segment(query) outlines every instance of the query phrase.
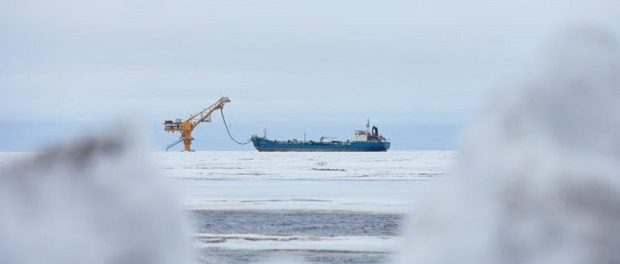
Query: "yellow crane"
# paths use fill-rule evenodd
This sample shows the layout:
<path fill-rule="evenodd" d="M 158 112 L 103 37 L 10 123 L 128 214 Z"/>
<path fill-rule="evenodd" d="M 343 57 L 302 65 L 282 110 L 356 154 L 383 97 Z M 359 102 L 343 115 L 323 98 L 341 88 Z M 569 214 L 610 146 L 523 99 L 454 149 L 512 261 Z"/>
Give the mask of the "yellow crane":
<path fill-rule="evenodd" d="M 221 97 L 214 103 L 201 111 L 190 116 L 186 120 L 176 119 L 175 121 L 169 120 L 164 121 L 164 129 L 166 132 L 173 133 L 180 132 L 181 136 L 178 140 L 169 145 L 166 149 L 166 151 L 175 146 L 182 141 L 184 145 L 184 151 L 193 151 L 191 148 L 191 144 L 194 139 L 192 136 L 192 132 L 200 123 L 207 122 L 211 122 L 211 116 L 214 111 L 218 110 L 222 110 L 225 104 L 232 101 L 227 97 Z"/>

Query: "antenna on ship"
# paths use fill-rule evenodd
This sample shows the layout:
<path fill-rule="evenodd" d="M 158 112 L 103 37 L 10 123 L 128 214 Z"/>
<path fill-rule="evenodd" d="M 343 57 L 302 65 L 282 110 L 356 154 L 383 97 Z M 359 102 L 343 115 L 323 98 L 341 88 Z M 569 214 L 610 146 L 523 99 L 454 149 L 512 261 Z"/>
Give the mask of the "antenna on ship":
<path fill-rule="evenodd" d="M 367 131 L 368 133 L 370 126 L 370 122 L 368 117 L 367 119 L 367 126 L 366 124 Z"/>

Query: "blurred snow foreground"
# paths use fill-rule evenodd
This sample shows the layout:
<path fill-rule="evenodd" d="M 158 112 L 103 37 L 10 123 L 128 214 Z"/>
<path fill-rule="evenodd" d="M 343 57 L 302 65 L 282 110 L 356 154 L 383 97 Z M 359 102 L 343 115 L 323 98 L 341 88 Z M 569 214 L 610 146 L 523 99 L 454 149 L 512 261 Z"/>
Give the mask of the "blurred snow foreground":
<path fill-rule="evenodd" d="M 149 170 L 144 152 L 124 136 L 128 133 L 114 133 L 115 136 L 101 135 L 91 138 L 85 138 L 69 145 L 50 150 L 32 157 L 0 172 L 0 263 L 6 264 L 19 263 L 48 263 L 55 264 L 78 263 L 134 264 L 141 263 L 190 263 L 192 259 L 189 243 L 189 234 L 182 211 L 176 204 L 163 179 L 155 177 L 156 173 Z"/>
<path fill-rule="evenodd" d="M 594 28 L 584 28 L 565 35 L 552 45 L 542 64 L 545 68 L 535 70 L 511 89 L 502 92 L 485 110 L 466 136 L 460 160 L 452 179 L 438 187 L 428 207 L 416 212 L 408 229 L 407 245 L 400 256 L 400 263 L 475 263 L 479 264 L 516 263 L 620 263 L 620 116 L 620 54 L 617 43 L 608 33 Z"/>

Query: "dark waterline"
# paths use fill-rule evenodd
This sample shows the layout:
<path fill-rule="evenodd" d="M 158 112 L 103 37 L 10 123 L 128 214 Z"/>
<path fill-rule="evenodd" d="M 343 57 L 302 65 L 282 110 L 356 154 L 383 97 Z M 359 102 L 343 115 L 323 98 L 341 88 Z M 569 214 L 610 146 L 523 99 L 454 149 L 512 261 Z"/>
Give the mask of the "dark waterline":
<path fill-rule="evenodd" d="M 197 210 L 191 212 L 194 221 L 198 232 L 216 234 L 253 234 L 286 236 L 291 235 L 336 236 L 392 236 L 397 234 L 401 224 L 402 216 L 397 214 L 383 214 L 352 212 L 325 212 L 303 211 L 248 211 L 226 210 Z"/>

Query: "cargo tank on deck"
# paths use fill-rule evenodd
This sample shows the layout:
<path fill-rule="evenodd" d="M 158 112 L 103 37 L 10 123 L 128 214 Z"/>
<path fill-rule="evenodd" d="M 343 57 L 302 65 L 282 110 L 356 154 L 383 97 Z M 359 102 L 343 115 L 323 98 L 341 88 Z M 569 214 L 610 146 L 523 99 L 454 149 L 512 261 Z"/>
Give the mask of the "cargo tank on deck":
<path fill-rule="evenodd" d="M 261 152 L 386 152 L 390 147 L 390 143 L 383 136 L 379 134 L 379 130 L 376 126 L 370 127 L 368 122 L 365 130 L 363 129 L 355 131 L 355 136 L 353 140 L 340 141 L 336 140 L 326 141 L 327 137 L 323 137 L 318 141 L 301 141 L 296 139 L 288 140 L 274 140 L 268 139 L 265 134 L 262 138 L 254 134 L 251 139 L 255 148 Z"/>

